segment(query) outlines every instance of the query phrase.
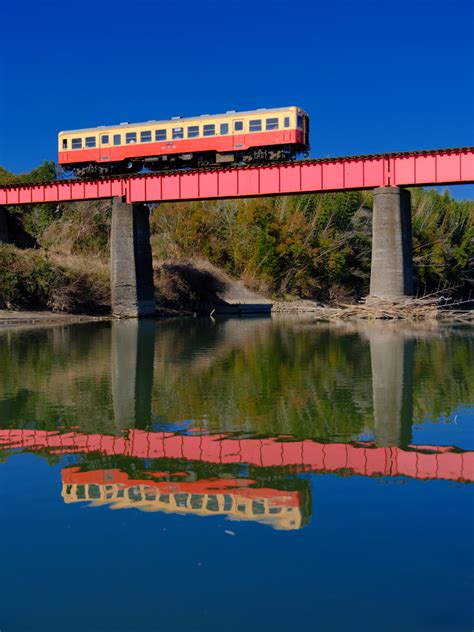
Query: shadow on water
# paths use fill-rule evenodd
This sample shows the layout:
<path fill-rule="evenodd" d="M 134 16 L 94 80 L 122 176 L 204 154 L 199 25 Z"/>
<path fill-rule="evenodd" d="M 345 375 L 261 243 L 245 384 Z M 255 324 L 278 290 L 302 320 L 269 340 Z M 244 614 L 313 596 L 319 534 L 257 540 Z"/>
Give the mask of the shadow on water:
<path fill-rule="evenodd" d="M 0 361 L 9 368 L 0 387 L 1 447 L 39 451 L 49 459 L 51 454 L 69 454 L 62 474 L 64 502 L 78 502 L 203 515 L 226 514 L 234 519 L 258 521 L 280 529 L 302 528 L 311 517 L 310 482 L 300 475 L 310 472 L 459 479 L 465 476 L 462 463 L 452 461 L 460 450 L 412 446 L 412 424 L 448 416 L 459 406 L 472 400 L 473 335 L 464 331 L 422 330 L 376 324 L 336 330 L 301 321 L 260 319 L 210 321 L 199 319 L 167 322 L 125 320 L 108 323 L 5 332 L 0 335 Z M 421 452 L 426 462 L 421 470 L 417 456 Z"/>

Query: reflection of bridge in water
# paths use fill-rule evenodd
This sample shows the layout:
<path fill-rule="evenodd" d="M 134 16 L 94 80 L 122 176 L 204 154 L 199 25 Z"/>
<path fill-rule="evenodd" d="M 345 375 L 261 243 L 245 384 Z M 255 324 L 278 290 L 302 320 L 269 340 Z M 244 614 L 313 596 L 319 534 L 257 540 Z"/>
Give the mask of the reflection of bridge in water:
<path fill-rule="evenodd" d="M 98 434 L 64 433 L 25 429 L 0 429 L 0 448 L 34 451 L 46 450 L 52 454 L 83 453 L 99 453 L 103 455 L 133 457 L 143 459 L 178 459 L 186 461 L 201 461 L 217 464 L 243 464 L 258 467 L 279 467 L 290 468 L 293 472 L 338 473 L 367 476 L 405 476 L 418 479 L 439 479 L 472 482 L 474 478 L 474 452 L 461 450 L 448 446 L 438 446 L 378 447 L 372 443 L 322 443 L 308 439 L 302 440 L 289 440 L 285 438 L 236 438 L 226 434 L 197 435 L 131 430 L 118 437 Z"/>

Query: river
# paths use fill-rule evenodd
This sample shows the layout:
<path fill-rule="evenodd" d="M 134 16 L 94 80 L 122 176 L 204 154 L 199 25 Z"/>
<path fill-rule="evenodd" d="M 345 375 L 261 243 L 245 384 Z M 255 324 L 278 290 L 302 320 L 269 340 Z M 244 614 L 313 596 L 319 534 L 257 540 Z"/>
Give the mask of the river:
<path fill-rule="evenodd" d="M 32 630 L 101 632 L 147 630 L 286 631 L 300 628 L 325 631 L 469 631 L 473 629 L 474 329 L 464 328 L 424 328 L 383 323 L 331 326 L 303 319 L 281 318 L 121 321 L 0 330 L 0 464 L 2 589 L 0 593 L 0 631 L 5 632 Z"/>

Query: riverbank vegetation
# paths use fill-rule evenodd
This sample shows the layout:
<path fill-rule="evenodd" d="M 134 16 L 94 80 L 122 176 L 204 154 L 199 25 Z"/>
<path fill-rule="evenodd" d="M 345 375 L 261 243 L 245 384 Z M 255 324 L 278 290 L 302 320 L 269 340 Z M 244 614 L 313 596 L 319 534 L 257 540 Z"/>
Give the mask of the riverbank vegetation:
<path fill-rule="evenodd" d="M 370 267 L 372 192 L 347 192 L 269 198 L 163 204 L 153 209 L 151 217 L 152 243 L 159 302 L 161 285 L 180 284 L 181 280 L 170 278 L 170 264 L 207 261 L 234 278 L 243 280 L 247 287 L 270 298 L 288 300 L 304 298 L 332 305 L 354 302 L 368 293 Z M 110 202 L 106 200 L 7 208 L 11 244 L 0 245 L 0 308 L 49 308 L 61 311 L 87 310 L 103 312 L 109 302 L 108 263 L 110 223 Z M 420 296 L 439 291 L 464 299 L 469 297 L 474 287 L 474 202 L 455 200 L 448 191 L 413 189 L 412 197 L 413 246 L 416 292 Z M 0 184 L 54 179 L 54 163 L 46 163 L 28 174 L 17 176 L 0 168 Z"/>

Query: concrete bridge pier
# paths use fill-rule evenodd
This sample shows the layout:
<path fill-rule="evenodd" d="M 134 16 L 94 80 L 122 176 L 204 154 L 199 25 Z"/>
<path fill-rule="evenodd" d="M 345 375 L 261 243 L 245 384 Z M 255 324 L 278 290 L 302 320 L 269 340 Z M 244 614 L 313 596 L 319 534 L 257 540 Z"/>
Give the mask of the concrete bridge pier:
<path fill-rule="evenodd" d="M 396 301 L 413 295 L 412 231 L 411 224 L 411 210 L 410 191 L 397 187 L 379 187 L 374 190 L 374 195 L 372 229 L 372 258 L 371 262 L 370 297 L 376 297 Z"/>
<path fill-rule="evenodd" d="M 0 243 L 8 243 L 9 239 L 8 232 L 8 220 L 7 215 L 3 207 L 0 205 Z"/>
<path fill-rule="evenodd" d="M 135 318 L 154 315 L 156 308 L 155 304 L 149 220 L 149 207 L 144 204 L 130 204 L 118 197 L 114 197 L 112 204 L 111 252 L 111 287 L 112 315 L 121 318 Z"/>

